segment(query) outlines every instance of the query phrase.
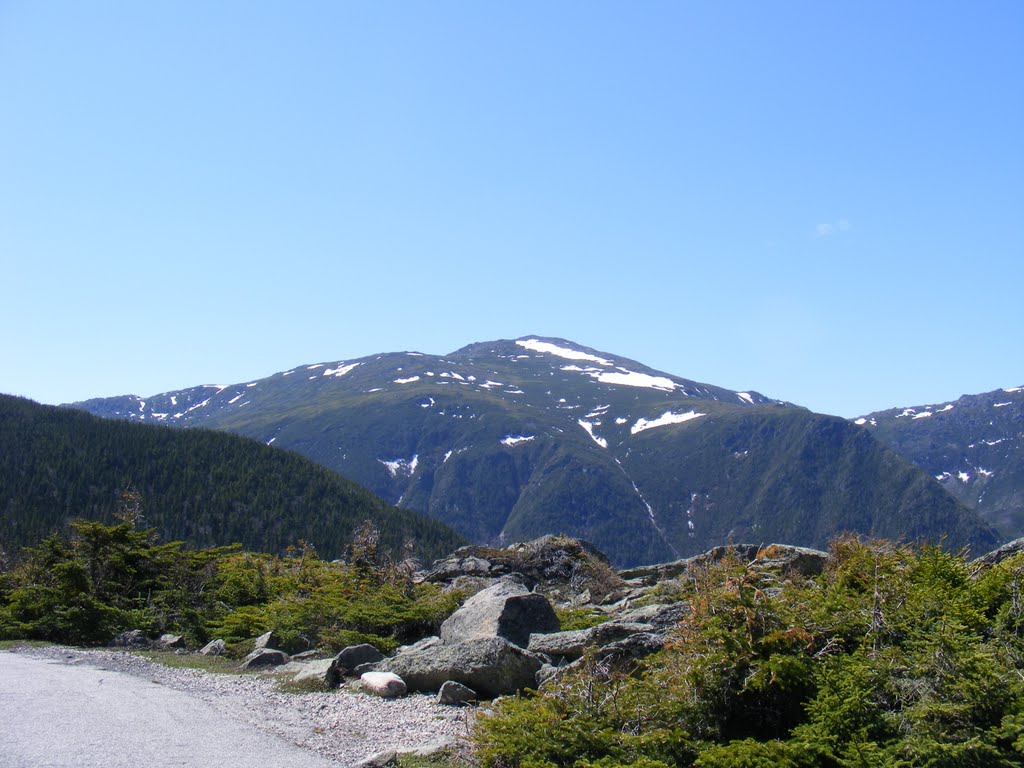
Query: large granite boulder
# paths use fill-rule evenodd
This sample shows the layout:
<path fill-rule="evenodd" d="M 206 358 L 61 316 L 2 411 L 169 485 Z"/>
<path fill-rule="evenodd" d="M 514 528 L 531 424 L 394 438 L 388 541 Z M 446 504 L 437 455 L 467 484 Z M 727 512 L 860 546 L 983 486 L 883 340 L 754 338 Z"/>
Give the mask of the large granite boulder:
<path fill-rule="evenodd" d="M 397 673 L 412 692 L 436 692 L 449 680 L 459 682 L 477 692 L 481 697 L 490 698 L 513 693 L 521 689 L 535 686 L 535 675 L 542 665 L 542 658 L 500 637 L 470 639 L 460 643 L 437 645 L 423 650 L 404 653 L 388 659 L 378 665 L 378 670 Z"/>
<path fill-rule="evenodd" d="M 375 647 L 369 644 L 361 644 L 359 645 L 346 647 L 335 656 L 332 663 L 334 671 L 340 676 L 350 675 L 360 666 L 366 664 L 372 664 L 380 661 L 384 658 L 382 653 Z"/>
<path fill-rule="evenodd" d="M 319 659 L 302 662 L 300 668 L 292 679 L 296 683 L 318 683 L 328 687 L 336 687 L 339 683 L 340 677 L 335 668 L 333 659 Z"/>
<path fill-rule="evenodd" d="M 499 637 L 524 648 L 528 645 L 531 633 L 555 632 L 560 628 L 559 621 L 548 599 L 542 595 L 530 592 L 522 583 L 510 580 L 503 580 L 473 596 L 442 624 L 439 634 L 444 644 L 460 643 L 468 640 Z"/>

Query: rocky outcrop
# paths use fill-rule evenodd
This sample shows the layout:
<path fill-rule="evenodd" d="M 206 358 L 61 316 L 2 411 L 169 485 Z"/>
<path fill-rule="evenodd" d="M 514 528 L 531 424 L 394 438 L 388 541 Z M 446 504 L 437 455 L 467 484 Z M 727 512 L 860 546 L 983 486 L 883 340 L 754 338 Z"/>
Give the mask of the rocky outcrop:
<path fill-rule="evenodd" d="M 521 583 L 504 580 L 474 595 L 441 625 L 440 638 L 445 645 L 476 639 L 499 637 L 524 648 L 528 645 L 531 633 L 558 631 L 559 621 L 549 601 L 543 595 L 532 593 Z"/>
<path fill-rule="evenodd" d="M 535 677 L 543 662 L 540 657 L 500 637 L 476 639 L 458 643 L 433 646 L 424 650 L 409 652 L 387 659 L 378 666 L 378 670 L 392 672 L 400 676 L 412 692 L 436 692 L 449 680 L 461 683 L 487 699 L 535 686 Z"/>
<path fill-rule="evenodd" d="M 613 597 L 622 587 L 622 581 L 611 568 L 605 555 L 584 540 L 561 536 L 548 535 L 528 542 L 518 543 L 502 549 L 474 546 L 460 548 L 452 556 L 436 562 L 430 571 L 421 576 L 424 581 L 462 587 L 476 584 L 479 589 L 502 577 L 513 574 L 529 589 L 539 591 L 557 600 L 568 601 L 569 597 L 588 593 L 593 601 L 602 602 Z"/>
<path fill-rule="evenodd" d="M 785 577 L 816 575 L 821 572 L 828 557 L 828 553 L 811 548 L 774 544 L 768 546 L 739 544 L 715 547 L 707 552 L 688 558 L 667 563 L 643 566 L 623 570 L 619 574 L 625 581 L 648 586 L 689 575 L 693 568 L 708 565 L 721 560 L 727 556 L 732 556 L 756 566 L 777 571 Z"/>
<path fill-rule="evenodd" d="M 975 569 L 993 566 L 1024 551 L 1024 536 L 1001 546 L 995 550 L 972 561 L 971 565 Z"/>

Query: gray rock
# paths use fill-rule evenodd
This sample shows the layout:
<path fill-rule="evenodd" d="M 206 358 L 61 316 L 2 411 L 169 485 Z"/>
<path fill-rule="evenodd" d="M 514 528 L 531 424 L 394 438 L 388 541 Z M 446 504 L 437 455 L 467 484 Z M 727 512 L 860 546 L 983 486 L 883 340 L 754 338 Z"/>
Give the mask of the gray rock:
<path fill-rule="evenodd" d="M 777 570 L 784 576 L 791 578 L 795 576 L 806 577 L 816 575 L 822 572 L 829 557 L 828 553 L 820 550 L 788 545 L 773 544 L 759 550 L 754 558 L 757 567 L 772 570 Z"/>
<path fill-rule="evenodd" d="M 160 636 L 155 643 L 155 647 L 162 649 L 183 649 L 187 646 L 184 636 L 166 633 Z"/>
<path fill-rule="evenodd" d="M 438 693 L 437 703 L 442 705 L 457 706 L 477 701 L 478 697 L 475 691 L 468 687 L 456 681 L 449 680 L 442 685 Z"/>
<path fill-rule="evenodd" d="M 198 651 L 199 654 L 210 656 L 218 656 L 223 654 L 226 649 L 226 642 L 222 639 L 216 639 L 209 642 Z"/>
<path fill-rule="evenodd" d="M 313 660 L 320 656 L 321 652 L 315 649 L 292 654 L 290 658 L 294 661 L 302 661 Z"/>
<path fill-rule="evenodd" d="M 436 636 L 429 636 L 411 644 L 400 646 L 395 653 L 404 653 L 412 651 L 422 650 L 442 643 L 440 638 Z"/>
<path fill-rule="evenodd" d="M 367 672 L 372 671 L 376 671 L 382 662 L 367 662 L 356 666 L 347 673 L 348 676 L 358 677 Z"/>
<path fill-rule="evenodd" d="M 971 565 L 976 569 L 983 567 L 990 567 L 999 563 L 1021 552 L 1024 552 L 1024 537 L 1009 542 L 990 552 L 972 561 Z"/>
<path fill-rule="evenodd" d="M 554 665 L 548 664 L 544 664 L 538 671 L 535 677 L 536 685 L 538 689 L 544 685 L 548 681 L 554 678 L 559 673 L 560 669 Z"/>
<path fill-rule="evenodd" d="M 603 647 L 596 653 L 596 660 L 618 669 L 627 668 L 636 662 L 663 649 L 665 644 L 665 638 L 662 634 L 650 633 L 639 633 Z"/>
<path fill-rule="evenodd" d="M 338 686 L 339 676 L 335 668 L 333 658 L 302 662 L 300 668 L 292 679 L 295 683 L 312 682 L 318 682 L 328 687 Z"/>
<path fill-rule="evenodd" d="M 543 634 L 531 634 L 528 649 L 532 652 L 541 653 L 556 659 L 574 660 L 581 657 L 588 646 L 602 646 L 622 640 L 634 634 L 652 632 L 655 628 L 652 624 L 642 623 L 633 623 L 613 621 L 582 630 Z"/>
<path fill-rule="evenodd" d="M 150 647 L 151 643 L 142 630 L 135 629 L 128 631 L 122 633 L 113 638 L 110 644 L 112 647 L 135 648 L 145 648 Z"/>
<path fill-rule="evenodd" d="M 357 763 L 355 768 L 385 768 L 389 766 L 397 764 L 398 754 L 397 750 L 387 750 L 375 754 Z"/>
<path fill-rule="evenodd" d="M 282 651 L 268 648 L 264 648 L 255 650 L 246 656 L 241 665 L 241 670 L 246 670 L 264 667 L 279 666 L 286 664 L 289 660 L 288 655 Z"/>
<path fill-rule="evenodd" d="M 510 571 L 504 564 L 492 562 L 478 555 L 480 548 L 475 546 L 468 546 L 459 549 L 449 557 L 435 562 L 430 571 L 422 577 L 425 581 L 434 583 L 449 582 L 457 578 L 466 576 L 475 577 L 482 577 L 502 575 Z"/>
<path fill-rule="evenodd" d="M 384 698 L 396 698 L 407 694 L 407 685 L 400 676 L 391 672 L 373 671 L 362 674 L 360 678 L 361 687 L 364 692 Z"/>
<path fill-rule="evenodd" d="M 378 649 L 368 643 L 346 647 L 334 657 L 333 664 L 338 674 L 343 675 L 349 674 L 362 664 L 381 662 L 384 657 Z"/>
<path fill-rule="evenodd" d="M 273 631 L 268 631 L 255 639 L 254 644 L 254 650 L 258 650 L 270 647 L 275 640 Z"/>
<path fill-rule="evenodd" d="M 440 629 L 440 637 L 445 644 L 458 643 L 474 639 L 501 637 L 521 647 L 527 647 L 531 633 L 553 632 L 559 630 L 559 621 L 548 599 L 542 595 L 530 592 L 520 583 L 506 579 L 474 595 L 444 622 Z"/>
<path fill-rule="evenodd" d="M 474 639 L 461 643 L 440 645 L 423 650 L 403 654 L 387 659 L 378 668 L 382 670 L 395 672 L 405 681 L 410 691 L 437 692 L 446 681 L 453 680 L 469 687 L 485 698 L 492 698 L 534 686 L 536 673 L 542 665 L 541 658 L 499 637 Z"/>

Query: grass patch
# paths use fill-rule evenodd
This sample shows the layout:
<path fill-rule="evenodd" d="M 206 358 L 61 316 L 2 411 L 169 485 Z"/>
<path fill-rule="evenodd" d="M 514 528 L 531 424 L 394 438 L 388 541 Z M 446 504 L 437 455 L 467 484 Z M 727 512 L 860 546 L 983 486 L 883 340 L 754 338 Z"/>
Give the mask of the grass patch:
<path fill-rule="evenodd" d="M 445 750 L 426 756 L 400 755 L 392 764 L 400 768 L 464 768 L 467 764 L 450 751 Z"/>
<path fill-rule="evenodd" d="M 135 651 L 136 655 L 170 668 L 178 668 L 193 669 L 207 672 L 225 674 L 251 674 L 251 672 L 241 670 L 239 660 L 220 656 L 209 656 L 196 653 L 180 654 L 164 651 Z"/>
<path fill-rule="evenodd" d="M 610 617 L 606 614 L 600 611 L 592 609 L 566 609 L 554 608 L 560 623 L 561 631 L 572 631 L 586 629 L 599 625 L 608 621 Z"/>
<path fill-rule="evenodd" d="M 12 650 L 23 647 L 45 647 L 55 645 L 52 642 L 40 640 L 28 640 L 21 639 L 17 640 L 0 640 L 0 651 Z"/>
<path fill-rule="evenodd" d="M 300 681 L 295 681 L 292 674 L 282 674 L 277 677 L 277 688 L 280 692 L 288 694 L 299 694 L 322 693 L 334 692 L 336 689 L 328 686 L 323 680 L 311 678 Z"/>

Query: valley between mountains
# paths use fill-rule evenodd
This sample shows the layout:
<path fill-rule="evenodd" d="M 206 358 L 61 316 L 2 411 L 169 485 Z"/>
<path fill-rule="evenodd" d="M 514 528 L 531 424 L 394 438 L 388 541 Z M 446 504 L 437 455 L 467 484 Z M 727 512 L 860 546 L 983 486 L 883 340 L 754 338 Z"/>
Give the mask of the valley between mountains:
<path fill-rule="evenodd" d="M 518 339 L 476 343 L 443 356 L 406 352 L 303 365 L 259 380 L 230 385 L 200 386 L 143 398 L 131 395 L 76 402 L 72 407 L 109 419 L 229 432 L 299 454 L 363 486 L 392 505 L 428 516 L 475 543 L 504 544 L 559 532 L 593 541 L 619 567 L 677 559 L 729 542 L 775 542 L 822 547 L 838 532 L 851 531 L 910 541 L 927 540 L 983 551 L 1022 532 L 1020 460 L 1021 391 L 1003 392 L 1009 404 L 995 410 L 1008 419 L 1004 430 L 977 439 L 1002 440 L 1016 475 L 986 458 L 992 506 L 981 505 L 941 472 L 960 472 L 960 463 L 912 446 L 934 440 L 902 435 L 886 415 L 872 415 L 857 423 L 821 414 L 753 392 L 736 392 L 654 370 L 638 362 L 555 338 L 529 336 Z M 966 407 L 919 419 L 900 420 L 897 427 L 946 424 L 945 415 L 967 413 Z M 951 441 L 970 439 L 980 417 L 968 421 Z"/>

